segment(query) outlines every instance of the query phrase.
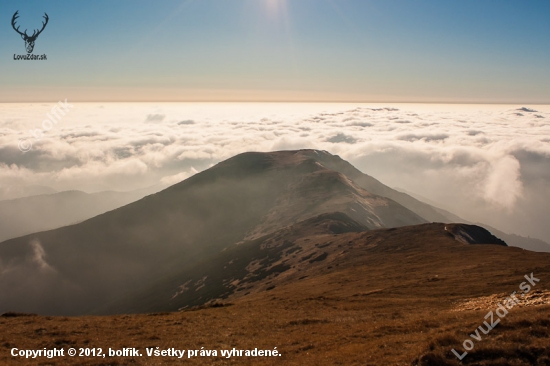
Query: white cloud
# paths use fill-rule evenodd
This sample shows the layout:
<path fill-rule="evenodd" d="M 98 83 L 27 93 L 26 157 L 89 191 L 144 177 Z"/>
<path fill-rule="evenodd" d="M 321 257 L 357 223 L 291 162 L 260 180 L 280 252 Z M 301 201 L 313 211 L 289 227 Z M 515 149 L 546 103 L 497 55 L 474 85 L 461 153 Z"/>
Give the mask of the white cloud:
<path fill-rule="evenodd" d="M 515 206 L 516 201 L 522 196 L 523 190 L 523 185 L 520 179 L 520 163 L 514 157 L 507 155 L 494 162 L 491 167 L 485 180 L 484 193 L 486 200 L 498 206 L 502 206 L 511 212 Z"/>
<path fill-rule="evenodd" d="M 166 185 L 173 185 L 178 183 L 184 180 L 197 173 L 197 170 L 193 168 L 188 172 L 184 172 L 169 176 L 166 176 L 161 179 L 161 184 Z"/>

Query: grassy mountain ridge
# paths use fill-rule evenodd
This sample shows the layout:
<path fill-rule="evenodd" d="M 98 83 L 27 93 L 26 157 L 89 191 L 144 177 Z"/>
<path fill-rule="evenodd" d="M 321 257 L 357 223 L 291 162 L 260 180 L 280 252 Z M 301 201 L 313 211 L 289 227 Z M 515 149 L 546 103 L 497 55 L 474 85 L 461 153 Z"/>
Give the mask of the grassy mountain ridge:
<path fill-rule="evenodd" d="M 301 220 L 324 213 L 345 212 L 361 224 L 371 228 L 411 225 L 426 222 L 421 217 L 389 199 L 374 195 L 358 187 L 349 178 L 328 169 L 310 156 L 308 150 L 295 152 L 247 153 L 236 156 L 169 188 L 122 207 L 95 217 L 78 224 L 25 236 L 0 243 L 0 266 L 8 266 L 10 270 L 0 277 L 0 289 L 3 294 L 0 311 L 16 308 L 25 311 L 56 314 L 80 314 L 88 312 L 129 291 L 150 285 L 158 279 L 178 273 L 181 269 L 198 261 L 202 261 L 254 233 L 264 235 Z M 18 283 L 16 290 L 12 283 Z"/>

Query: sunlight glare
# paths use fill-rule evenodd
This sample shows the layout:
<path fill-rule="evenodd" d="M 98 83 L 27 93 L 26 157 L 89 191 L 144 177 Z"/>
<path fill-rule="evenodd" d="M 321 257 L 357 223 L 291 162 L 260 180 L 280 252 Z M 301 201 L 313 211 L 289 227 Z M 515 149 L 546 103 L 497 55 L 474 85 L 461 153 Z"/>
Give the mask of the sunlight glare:
<path fill-rule="evenodd" d="M 275 17 L 280 15 L 280 14 L 285 12 L 286 6 L 286 0 L 266 0 L 266 4 L 269 15 Z"/>

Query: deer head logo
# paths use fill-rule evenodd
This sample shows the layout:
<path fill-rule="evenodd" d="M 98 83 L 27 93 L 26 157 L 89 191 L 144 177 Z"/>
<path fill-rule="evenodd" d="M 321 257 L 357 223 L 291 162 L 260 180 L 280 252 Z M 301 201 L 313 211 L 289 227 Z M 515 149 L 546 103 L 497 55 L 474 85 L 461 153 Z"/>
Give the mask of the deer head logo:
<path fill-rule="evenodd" d="M 19 31 L 19 25 L 16 29 L 16 21 L 18 17 L 19 19 L 18 11 L 12 16 L 12 26 L 15 31 L 20 34 L 22 38 L 25 42 L 25 46 L 28 54 L 32 53 L 34 48 L 35 42 L 37 38 L 47 25 L 49 18 L 46 12 L 44 16 L 45 21 L 43 24 L 42 29 L 38 30 L 34 30 L 33 35 L 29 36 L 26 29 L 23 33 Z"/>

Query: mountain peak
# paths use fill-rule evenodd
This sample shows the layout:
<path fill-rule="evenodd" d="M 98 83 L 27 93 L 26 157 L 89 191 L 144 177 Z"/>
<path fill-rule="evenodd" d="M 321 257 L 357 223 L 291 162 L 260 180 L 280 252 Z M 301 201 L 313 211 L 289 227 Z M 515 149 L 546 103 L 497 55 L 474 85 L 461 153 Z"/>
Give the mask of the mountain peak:
<path fill-rule="evenodd" d="M 313 234 L 326 226 L 325 234 L 342 232 L 402 227 L 427 223 L 433 219 L 428 215 L 435 212 L 431 207 L 392 189 L 360 171 L 338 156 L 319 150 L 292 150 L 263 153 L 251 152 L 237 155 L 162 191 L 127 205 L 74 225 L 8 240 L 0 244 L 0 264 L 9 263 L 13 268 L 0 278 L 0 292 L 3 296 L 0 311 L 15 309 L 19 311 L 71 315 L 94 312 L 126 293 L 157 286 L 159 279 L 173 278 L 179 282 L 185 269 L 208 260 L 238 243 L 251 243 L 270 235 L 282 235 L 283 229 L 303 222 L 297 227 Z M 18 283 L 17 291 L 5 284 Z"/>

